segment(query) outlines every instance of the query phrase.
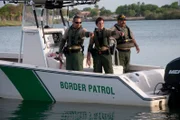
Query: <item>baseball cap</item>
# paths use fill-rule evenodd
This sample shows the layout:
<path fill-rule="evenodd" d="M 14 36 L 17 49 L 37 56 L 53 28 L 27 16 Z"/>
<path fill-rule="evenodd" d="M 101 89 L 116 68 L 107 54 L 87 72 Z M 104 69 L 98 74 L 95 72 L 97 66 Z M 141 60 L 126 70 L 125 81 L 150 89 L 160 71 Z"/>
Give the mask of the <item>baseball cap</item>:
<path fill-rule="evenodd" d="M 126 20 L 126 16 L 122 14 L 118 16 L 117 19 L 118 20 Z"/>

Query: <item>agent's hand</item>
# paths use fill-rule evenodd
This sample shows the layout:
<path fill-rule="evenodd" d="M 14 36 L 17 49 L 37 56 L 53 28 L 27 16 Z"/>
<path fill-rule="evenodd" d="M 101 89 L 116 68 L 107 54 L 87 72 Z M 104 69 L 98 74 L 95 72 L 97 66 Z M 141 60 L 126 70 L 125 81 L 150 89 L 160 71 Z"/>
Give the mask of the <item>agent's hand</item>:
<path fill-rule="evenodd" d="M 59 60 L 62 60 L 62 53 L 59 53 Z M 60 61 L 59 64 L 60 62 L 59 66 L 60 70 L 62 67 L 62 63 Z"/>
<path fill-rule="evenodd" d="M 136 48 L 137 53 L 141 52 L 140 51 L 140 49 L 138 45 L 139 44 L 137 44 L 135 39 L 132 39 L 132 41 L 134 44 Z"/>
<path fill-rule="evenodd" d="M 61 58 L 63 54 L 61 53 L 59 53 L 59 58 Z"/>
<path fill-rule="evenodd" d="M 91 64 L 91 55 L 89 51 L 87 55 L 86 66 L 87 64 L 90 68 Z"/>
<path fill-rule="evenodd" d="M 140 50 L 139 46 L 136 46 L 136 50 L 138 54 L 140 51 Z"/>
<path fill-rule="evenodd" d="M 119 32 L 120 36 L 124 36 L 125 35 L 124 32 L 120 31 Z"/>
<path fill-rule="evenodd" d="M 94 33 L 89 32 L 91 33 L 89 33 L 90 38 L 94 37 Z"/>

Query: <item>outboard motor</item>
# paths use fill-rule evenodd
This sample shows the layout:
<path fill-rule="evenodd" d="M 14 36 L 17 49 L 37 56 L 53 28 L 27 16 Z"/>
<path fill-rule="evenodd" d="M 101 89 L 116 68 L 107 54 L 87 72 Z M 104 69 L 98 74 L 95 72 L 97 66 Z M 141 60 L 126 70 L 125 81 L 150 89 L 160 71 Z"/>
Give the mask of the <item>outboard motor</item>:
<path fill-rule="evenodd" d="M 168 104 L 169 108 L 175 108 L 180 107 L 180 57 L 175 59 L 174 60 L 167 64 L 165 71 L 165 75 L 164 78 L 165 82 L 162 89 L 163 90 L 169 93 L 169 99 Z"/>

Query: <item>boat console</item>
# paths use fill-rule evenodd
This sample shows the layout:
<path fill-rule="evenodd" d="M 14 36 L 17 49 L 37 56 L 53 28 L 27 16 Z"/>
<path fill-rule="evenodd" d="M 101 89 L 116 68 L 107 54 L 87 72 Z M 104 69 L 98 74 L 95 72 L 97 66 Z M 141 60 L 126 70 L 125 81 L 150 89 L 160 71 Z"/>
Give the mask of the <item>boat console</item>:
<path fill-rule="evenodd" d="M 47 43 L 47 45 L 55 47 L 56 45 L 58 47 L 60 42 L 62 39 L 64 33 L 64 29 L 62 28 L 47 28 L 45 29 L 44 27 L 44 36 Z"/>

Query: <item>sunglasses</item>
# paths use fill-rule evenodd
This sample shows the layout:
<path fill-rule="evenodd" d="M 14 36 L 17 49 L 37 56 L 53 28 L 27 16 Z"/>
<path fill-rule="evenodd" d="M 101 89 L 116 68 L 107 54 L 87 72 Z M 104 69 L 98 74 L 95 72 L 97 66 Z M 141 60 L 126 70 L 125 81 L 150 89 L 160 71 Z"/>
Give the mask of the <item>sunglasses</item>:
<path fill-rule="evenodd" d="M 83 22 L 74 22 L 77 24 L 81 24 Z"/>

